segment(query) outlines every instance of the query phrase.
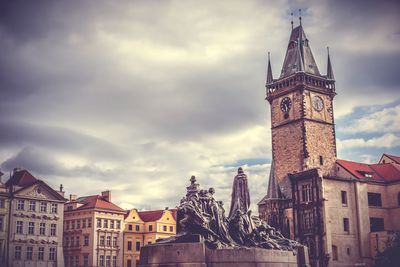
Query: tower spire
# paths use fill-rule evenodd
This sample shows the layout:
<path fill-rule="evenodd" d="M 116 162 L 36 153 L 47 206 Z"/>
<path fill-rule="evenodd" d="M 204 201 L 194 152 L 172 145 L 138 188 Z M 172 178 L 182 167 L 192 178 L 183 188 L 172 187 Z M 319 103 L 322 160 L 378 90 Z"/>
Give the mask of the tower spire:
<path fill-rule="evenodd" d="M 271 65 L 270 60 L 270 52 L 268 52 L 268 62 L 267 75 L 266 84 L 271 84 L 273 81 L 273 77 Z"/>
<path fill-rule="evenodd" d="M 301 9 L 299 9 L 299 21 L 301 27 L 302 25 L 302 20 L 301 13 Z"/>
<path fill-rule="evenodd" d="M 266 194 L 266 199 L 280 199 L 282 198 L 282 194 L 276 177 L 275 174 L 274 165 L 274 161 L 272 161 L 271 166 L 269 178 L 267 196 Z"/>
<path fill-rule="evenodd" d="M 293 31 L 293 12 L 291 12 L 291 28 Z"/>
<path fill-rule="evenodd" d="M 332 80 L 334 80 L 333 68 L 332 67 L 330 58 L 329 47 L 327 47 L 328 58 L 327 63 L 327 79 Z"/>

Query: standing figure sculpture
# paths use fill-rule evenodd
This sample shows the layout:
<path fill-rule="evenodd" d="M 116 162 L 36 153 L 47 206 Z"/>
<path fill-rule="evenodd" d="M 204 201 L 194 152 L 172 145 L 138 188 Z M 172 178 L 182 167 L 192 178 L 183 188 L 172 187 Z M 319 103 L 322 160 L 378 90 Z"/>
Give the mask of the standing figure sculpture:
<path fill-rule="evenodd" d="M 248 175 L 244 174 L 243 170 L 240 166 L 238 169 L 238 174 L 235 176 L 233 184 L 231 199 L 231 203 L 229 216 L 228 217 L 230 221 L 236 214 L 238 210 L 242 212 L 243 214 L 247 214 L 249 209 L 250 203 L 250 196 L 248 186 L 247 176 Z"/>

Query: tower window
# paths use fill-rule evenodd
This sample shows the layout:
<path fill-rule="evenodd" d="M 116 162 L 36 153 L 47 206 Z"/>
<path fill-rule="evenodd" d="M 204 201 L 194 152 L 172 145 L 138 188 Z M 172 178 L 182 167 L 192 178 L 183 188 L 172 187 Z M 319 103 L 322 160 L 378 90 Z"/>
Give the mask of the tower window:
<path fill-rule="evenodd" d="M 347 205 L 347 192 L 345 191 L 341 191 L 341 195 L 342 205 L 348 206 Z"/>
<path fill-rule="evenodd" d="M 320 166 L 321 165 L 323 165 L 323 158 L 320 154 L 319 159 Z"/>
<path fill-rule="evenodd" d="M 349 233 L 349 219 L 347 218 L 343 218 L 343 226 L 344 232 Z"/>
<path fill-rule="evenodd" d="M 332 258 L 334 261 L 338 261 L 338 250 L 337 246 L 333 245 L 332 246 Z"/>
<path fill-rule="evenodd" d="M 368 192 L 368 205 L 371 206 L 376 206 L 380 207 L 382 206 L 381 195 L 380 193 L 374 193 Z"/>
<path fill-rule="evenodd" d="M 305 202 L 310 202 L 311 200 L 311 184 L 304 184 L 306 185 L 302 185 L 302 201 Z"/>
<path fill-rule="evenodd" d="M 384 219 L 382 218 L 374 217 L 370 217 L 370 230 L 371 232 L 384 231 Z"/>

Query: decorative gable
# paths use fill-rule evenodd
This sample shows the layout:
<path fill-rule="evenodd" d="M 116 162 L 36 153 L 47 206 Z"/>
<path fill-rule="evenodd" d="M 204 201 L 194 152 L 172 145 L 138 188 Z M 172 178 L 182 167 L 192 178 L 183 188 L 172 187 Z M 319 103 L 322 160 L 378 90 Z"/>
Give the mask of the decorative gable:
<path fill-rule="evenodd" d="M 58 193 L 43 182 L 38 180 L 35 184 L 25 187 L 15 192 L 15 197 L 29 198 L 34 199 L 40 200 L 55 201 L 65 201 L 65 199 Z"/>

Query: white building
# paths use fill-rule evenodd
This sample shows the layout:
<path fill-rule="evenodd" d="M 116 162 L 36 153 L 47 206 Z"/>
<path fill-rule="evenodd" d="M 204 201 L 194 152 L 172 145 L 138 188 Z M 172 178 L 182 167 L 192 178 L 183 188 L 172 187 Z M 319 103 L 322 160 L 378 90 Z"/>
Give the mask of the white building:
<path fill-rule="evenodd" d="M 63 207 L 66 200 L 63 196 L 63 192 L 58 192 L 49 187 L 46 183 L 36 178 L 26 170 L 15 169 L 12 176 L 6 183 L 7 190 L 10 192 L 9 201 L 10 206 L 9 211 L 8 248 L 8 266 L 19 267 L 19 266 L 40 267 L 44 266 L 48 267 L 52 266 L 63 267 L 64 265 L 62 238 L 63 232 Z"/>

